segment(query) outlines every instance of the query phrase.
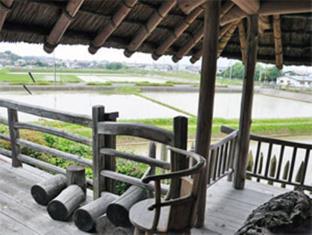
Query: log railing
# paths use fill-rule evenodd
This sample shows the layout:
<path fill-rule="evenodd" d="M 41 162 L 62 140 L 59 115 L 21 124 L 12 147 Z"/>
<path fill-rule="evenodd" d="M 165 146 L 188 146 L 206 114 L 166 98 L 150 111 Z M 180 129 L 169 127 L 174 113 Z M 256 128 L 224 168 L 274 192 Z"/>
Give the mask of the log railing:
<path fill-rule="evenodd" d="M 186 151 L 187 135 L 187 119 L 184 117 L 178 117 L 174 118 L 173 131 L 138 123 L 130 123 L 102 121 L 96 118 L 99 114 L 103 112 L 104 107 L 93 107 L 94 133 L 93 139 L 94 159 L 93 165 L 94 179 L 94 197 L 98 198 L 103 191 L 114 192 L 114 186 L 116 180 L 122 182 L 144 188 L 152 191 L 155 189 L 153 184 L 144 184 L 141 179 L 133 177 L 116 172 L 115 162 L 116 158 L 120 158 L 148 165 L 150 167 L 147 171 L 154 175 L 156 171 L 155 168 L 160 168 L 164 170 L 168 170 L 175 172 L 183 170 L 188 168 L 190 161 L 188 158 L 194 153 Z M 123 136 L 138 137 L 150 141 L 151 143 L 148 156 L 144 156 L 127 152 L 123 152 L 116 149 L 116 136 Z M 163 160 L 156 159 L 156 149 L 155 142 L 167 146 L 171 153 L 170 163 Z M 171 179 L 170 190 L 167 185 L 161 185 L 161 190 L 164 194 L 170 191 L 170 196 L 173 197 L 179 193 L 180 183 L 179 179 Z M 114 138 L 110 143 L 105 143 L 105 139 Z"/>
<path fill-rule="evenodd" d="M 26 147 L 37 152 L 48 154 L 59 158 L 71 161 L 83 166 L 90 167 L 93 165 L 92 160 L 73 154 L 38 144 L 22 138 L 20 135 L 20 130 L 30 130 L 63 138 L 74 142 L 88 146 L 92 146 L 92 142 L 91 139 L 67 132 L 63 130 L 55 128 L 43 126 L 38 124 L 26 123 L 19 120 L 19 114 L 22 113 L 64 122 L 92 128 L 92 121 L 91 117 L 63 112 L 33 105 L 30 105 L 14 101 L 4 99 L 0 99 L 0 108 L 3 108 L 7 109 L 8 116 L 7 121 L 4 117 L 0 119 L 0 124 L 7 126 L 9 130 L 9 135 L 0 133 L 0 139 L 9 142 L 11 145 L 11 151 L 1 148 L 0 149 L 0 154 L 8 157 L 12 159 L 12 166 L 17 167 L 22 166 L 22 163 L 26 163 L 37 167 L 52 173 L 56 173 L 65 174 L 65 170 L 62 168 L 35 158 L 22 154 L 21 147 Z M 116 119 L 118 115 L 117 113 L 106 113 L 104 116 L 105 120 L 111 121 Z M 92 180 L 88 180 L 88 184 L 92 185 Z"/>
<path fill-rule="evenodd" d="M 312 144 L 308 144 L 295 142 L 260 136 L 252 134 L 250 136 L 250 150 L 246 173 L 248 178 L 266 182 L 272 185 L 279 185 L 284 188 L 286 185 L 293 186 L 296 188 L 300 188 L 312 191 L 312 182 L 307 181 L 312 178 L 306 175 L 310 173 L 307 167 L 311 167 Z M 225 133 L 231 133 L 234 129 L 223 126 L 222 131 Z"/>
<path fill-rule="evenodd" d="M 238 131 L 233 131 L 223 138 L 223 139 L 216 143 L 211 145 L 210 148 L 210 153 L 208 167 L 209 165 L 208 176 L 208 185 L 210 185 L 216 182 L 225 176 L 228 176 L 229 181 L 230 180 L 233 172 L 233 167 L 236 145 L 236 143 Z M 223 131 L 222 129 L 221 127 L 221 131 Z"/>

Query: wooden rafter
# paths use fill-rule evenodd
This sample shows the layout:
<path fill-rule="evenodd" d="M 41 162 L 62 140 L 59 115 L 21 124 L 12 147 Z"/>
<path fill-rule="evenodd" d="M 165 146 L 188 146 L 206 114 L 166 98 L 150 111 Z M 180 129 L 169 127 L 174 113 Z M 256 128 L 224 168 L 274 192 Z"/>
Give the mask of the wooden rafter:
<path fill-rule="evenodd" d="M 233 23 L 233 25 L 226 33 L 221 39 L 219 42 L 218 47 L 218 52 L 217 57 L 221 57 L 220 56 L 228 43 L 236 29 L 239 23 L 237 22 L 235 23 Z"/>
<path fill-rule="evenodd" d="M 177 52 L 175 56 L 172 57 L 173 61 L 176 62 L 177 62 L 184 57 L 183 56 L 187 54 L 192 48 L 196 46 L 198 42 L 200 42 L 203 37 L 204 30 L 202 29 L 195 34 L 195 35 Z M 225 14 L 232 8 L 234 4 L 232 2 L 228 1 L 222 6 L 222 7 L 220 11 L 220 17 L 221 21 Z"/>
<path fill-rule="evenodd" d="M 232 0 L 239 8 L 249 15 L 253 14 L 257 14 L 258 11 L 260 7 L 260 0 Z"/>
<path fill-rule="evenodd" d="M 152 16 L 150 17 L 146 25 L 142 26 L 136 35 L 132 40 L 128 46 L 124 53 L 126 55 L 125 56 L 129 57 L 141 46 L 144 41 L 154 30 L 160 23 L 163 19 L 177 3 L 177 0 L 167 0 L 162 4 L 158 10 L 154 12 Z"/>
<path fill-rule="evenodd" d="M 152 56 L 154 60 L 155 59 L 156 60 L 165 53 L 168 49 L 183 33 L 195 20 L 203 11 L 203 9 L 201 8 L 197 8 L 196 10 L 192 11 L 192 13 L 191 14 L 187 16 L 187 18 L 183 21 L 181 23 L 174 31 L 155 51 Z"/>
<path fill-rule="evenodd" d="M 218 40 L 220 40 L 221 41 L 223 37 L 227 34 L 228 31 L 232 30 L 233 27 L 237 28 L 237 23 L 231 23 L 233 24 L 229 24 L 223 27 L 222 28 L 219 32 L 219 35 Z M 191 58 L 190 61 L 193 63 L 197 62 L 201 57 L 203 53 L 203 49 L 202 48 L 196 52 Z"/>
<path fill-rule="evenodd" d="M 281 25 L 280 20 L 280 16 L 278 15 L 274 15 L 273 18 L 273 32 L 274 36 L 275 54 L 275 60 L 276 66 L 278 69 L 282 69 L 283 67 L 283 55 L 282 38 Z"/>
<path fill-rule="evenodd" d="M 199 41 L 203 38 L 204 30 L 202 27 L 181 49 L 172 57 L 172 60 L 175 62 L 177 62 L 183 58 L 183 56 L 187 54 Z"/>
<path fill-rule="evenodd" d="M 44 45 L 44 50 L 48 53 L 52 53 L 57 45 L 58 44 L 71 23 L 78 12 L 81 6 L 85 0 L 70 0 L 67 5 L 65 10 L 63 12 L 58 20 L 55 24 L 48 37 L 47 37 L 46 41 Z"/>
<path fill-rule="evenodd" d="M 3 26 L 8 13 L 9 13 L 10 10 L 13 4 L 13 1 L 15 0 L 0 0 L 0 31 L 1 31 Z"/>
<path fill-rule="evenodd" d="M 247 41 L 246 41 L 247 39 L 246 32 L 243 20 L 239 23 L 238 27 L 239 31 L 240 49 L 241 47 L 242 60 L 243 64 L 246 64 L 247 56 Z"/>
<path fill-rule="evenodd" d="M 199 6 L 205 3 L 208 0 L 178 0 L 178 4 L 180 8 L 185 14 L 189 14 L 190 13 Z"/>
<path fill-rule="evenodd" d="M 123 0 L 120 7 L 118 10 L 112 18 L 110 22 L 101 30 L 90 44 L 89 49 L 90 54 L 95 54 L 98 50 L 99 48 L 103 46 L 106 41 L 109 37 L 120 25 L 130 12 L 131 10 L 137 2 L 137 0 Z"/>

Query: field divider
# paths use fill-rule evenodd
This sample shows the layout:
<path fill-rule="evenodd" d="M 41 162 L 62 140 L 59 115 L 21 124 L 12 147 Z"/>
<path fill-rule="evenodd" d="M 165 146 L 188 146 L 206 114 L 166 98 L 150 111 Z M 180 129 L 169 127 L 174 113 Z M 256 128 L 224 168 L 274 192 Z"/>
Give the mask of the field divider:
<path fill-rule="evenodd" d="M 162 106 L 173 110 L 186 115 L 190 117 L 195 117 L 197 116 L 193 114 L 178 108 L 167 104 L 152 98 L 144 95 L 140 93 L 136 93 L 138 94 L 134 94 L 139 97 L 147 100 Z"/>

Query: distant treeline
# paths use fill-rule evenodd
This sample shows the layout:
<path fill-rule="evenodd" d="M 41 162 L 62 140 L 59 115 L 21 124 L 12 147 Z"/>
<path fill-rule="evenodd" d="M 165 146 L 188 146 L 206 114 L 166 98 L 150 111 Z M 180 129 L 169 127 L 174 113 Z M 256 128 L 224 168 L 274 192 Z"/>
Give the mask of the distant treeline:
<path fill-rule="evenodd" d="M 276 81 L 277 76 L 278 77 L 282 75 L 281 71 L 274 66 L 266 67 L 263 66 L 259 64 L 258 63 L 256 67 L 255 80 L 260 81 Z M 244 75 L 244 66 L 241 62 L 237 62 L 220 73 L 220 76 L 224 78 L 233 79 L 243 79 Z"/>

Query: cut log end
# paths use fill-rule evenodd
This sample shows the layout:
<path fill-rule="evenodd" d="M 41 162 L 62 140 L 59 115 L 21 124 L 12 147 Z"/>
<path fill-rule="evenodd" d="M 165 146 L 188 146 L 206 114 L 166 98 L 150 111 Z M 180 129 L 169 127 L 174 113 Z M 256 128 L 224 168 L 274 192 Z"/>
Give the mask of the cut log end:
<path fill-rule="evenodd" d="M 31 190 L 31 194 L 34 199 L 38 204 L 43 205 L 47 205 L 49 203 L 50 199 L 46 192 L 43 188 L 38 185 L 33 185 L 35 186 L 32 186 Z"/>
<path fill-rule="evenodd" d="M 62 191 L 66 186 L 66 177 L 62 175 L 56 175 L 52 177 L 37 184 L 32 186 L 31 189 L 31 194 L 34 199 L 38 204 L 42 205 L 46 205 Z"/>
<path fill-rule="evenodd" d="M 61 221 L 65 221 L 69 218 L 67 218 L 68 212 L 67 208 L 65 206 L 62 202 L 58 201 L 53 201 L 48 205 L 47 209 L 49 214 L 52 219 Z"/>
<path fill-rule="evenodd" d="M 107 211 L 107 215 L 110 221 L 116 226 L 127 227 L 131 227 L 132 224 L 131 223 L 129 217 L 129 212 L 127 209 L 120 205 L 116 204 L 112 204 L 108 206 Z"/>
<path fill-rule="evenodd" d="M 74 217 L 75 225 L 81 230 L 87 232 L 93 232 L 95 229 L 96 224 L 94 220 L 88 211 L 84 210 L 80 210 L 78 209 L 75 213 Z"/>

